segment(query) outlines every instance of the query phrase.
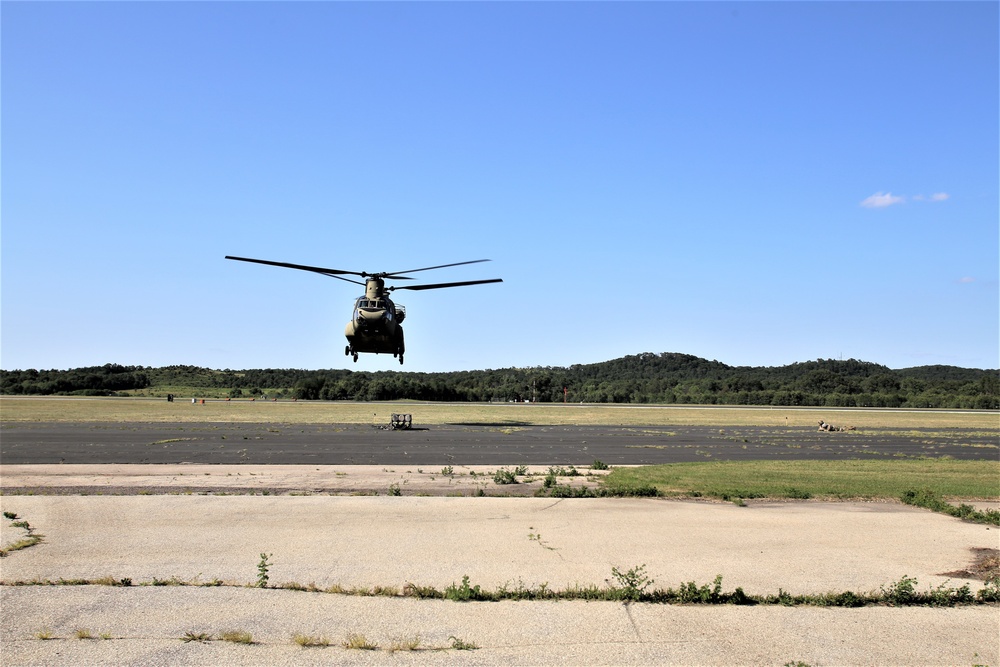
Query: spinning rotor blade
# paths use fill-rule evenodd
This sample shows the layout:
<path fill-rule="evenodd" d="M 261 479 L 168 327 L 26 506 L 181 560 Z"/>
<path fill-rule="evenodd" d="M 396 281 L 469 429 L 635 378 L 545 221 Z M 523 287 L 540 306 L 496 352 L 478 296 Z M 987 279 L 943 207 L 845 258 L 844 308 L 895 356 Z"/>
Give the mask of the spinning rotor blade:
<path fill-rule="evenodd" d="M 475 260 L 455 263 L 436 266 L 396 272 L 390 272 L 382 275 L 388 278 L 400 279 L 400 274 L 416 272 L 436 269 L 469 264 L 492 261 L 488 259 L 481 259 L 479 260 Z"/>
<path fill-rule="evenodd" d="M 363 273 L 303 265 L 265 260 L 247 258 L 232 256 L 225 256 L 226 259 L 248 262 L 294 269 L 309 271 L 336 278 L 357 284 L 365 284 L 356 281 L 341 277 L 341 275 L 354 275 L 363 276 L 368 275 Z"/>
<path fill-rule="evenodd" d="M 231 256 L 225 256 L 226 259 L 294 269 L 308 271 L 335 278 L 356 284 L 363 285 L 366 283 L 343 277 L 345 275 L 353 275 L 365 278 L 400 280 L 412 280 L 413 278 L 399 274 L 402 274 L 476 263 L 491 261 L 487 259 L 475 260 L 389 273 L 380 273 L 372 274 L 365 272 L 357 272 L 266 260 Z M 388 289 L 401 289 L 422 290 L 501 282 L 501 279 L 480 280 L 401 287 L 391 287 Z"/>
<path fill-rule="evenodd" d="M 392 287 L 391 289 L 423 290 L 473 285 L 491 283 L 503 282 L 502 279 L 489 279 L 485 280 L 479 280 L 458 282 L 434 284 L 422 285 Z"/>

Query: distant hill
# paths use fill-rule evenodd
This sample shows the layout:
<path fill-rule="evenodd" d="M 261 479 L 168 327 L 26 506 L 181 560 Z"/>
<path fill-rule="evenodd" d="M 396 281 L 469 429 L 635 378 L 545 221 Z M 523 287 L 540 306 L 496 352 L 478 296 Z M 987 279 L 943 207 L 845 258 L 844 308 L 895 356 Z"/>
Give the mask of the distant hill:
<path fill-rule="evenodd" d="M 893 407 L 1000 409 L 1000 371 L 936 365 L 894 370 L 879 364 L 855 360 L 817 360 L 776 367 L 739 367 L 678 353 L 643 353 L 603 362 L 562 367 L 541 367 L 431 373 L 377 371 L 276 369 L 216 370 L 190 366 L 151 367 L 111 365 L 63 370 L 26 370 L 0 371 L 0 392 L 9 395 L 106 395 L 251 396 L 265 393 L 274 397 L 335 400 L 526 401 L 552 402 L 625 403 Z"/>
<path fill-rule="evenodd" d="M 928 381 L 941 381 L 974 382 L 997 372 L 995 371 L 963 368 L 944 365 L 930 365 L 900 369 L 894 371 L 902 377 L 910 377 Z"/>

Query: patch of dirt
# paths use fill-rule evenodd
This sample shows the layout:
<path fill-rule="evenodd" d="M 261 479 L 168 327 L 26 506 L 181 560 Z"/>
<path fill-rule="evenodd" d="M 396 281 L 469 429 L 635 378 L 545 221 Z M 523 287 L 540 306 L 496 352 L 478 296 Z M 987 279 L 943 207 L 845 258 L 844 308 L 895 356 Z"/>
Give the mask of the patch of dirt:
<path fill-rule="evenodd" d="M 1000 550 L 992 548 L 972 548 L 973 561 L 966 569 L 943 573 L 941 576 L 945 576 L 986 581 L 1000 576 Z"/>

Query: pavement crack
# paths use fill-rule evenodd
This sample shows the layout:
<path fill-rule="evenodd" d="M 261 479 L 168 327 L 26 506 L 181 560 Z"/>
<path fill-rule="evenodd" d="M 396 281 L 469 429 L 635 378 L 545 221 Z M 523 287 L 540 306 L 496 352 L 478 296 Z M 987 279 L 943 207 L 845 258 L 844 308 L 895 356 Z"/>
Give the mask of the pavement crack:
<path fill-rule="evenodd" d="M 557 499 L 552 503 L 540 509 L 539 512 L 543 512 L 548 510 L 554 507 L 559 504 L 565 499 L 561 498 L 558 498 L 560 499 Z"/>
<path fill-rule="evenodd" d="M 636 640 L 640 643 L 645 643 L 642 637 L 639 629 L 631 613 L 630 605 L 626 602 L 623 606 L 624 606 L 626 614 L 635 634 Z"/>

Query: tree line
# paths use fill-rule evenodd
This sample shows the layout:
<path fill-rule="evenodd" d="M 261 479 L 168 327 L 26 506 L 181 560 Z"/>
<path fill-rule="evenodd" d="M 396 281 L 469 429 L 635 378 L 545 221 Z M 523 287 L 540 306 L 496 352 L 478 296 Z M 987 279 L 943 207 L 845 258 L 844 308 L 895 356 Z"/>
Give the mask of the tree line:
<path fill-rule="evenodd" d="M 0 392 L 9 395 L 122 395 L 132 391 L 174 387 L 221 389 L 236 397 L 262 394 L 306 400 L 410 400 L 476 402 L 534 402 L 695 404 L 1000 409 L 1000 371 L 940 366 L 926 366 L 895 370 L 868 361 L 822 359 L 777 367 L 735 367 L 689 355 L 673 353 L 644 353 L 604 362 L 560 367 L 539 367 L 429 373 L 390 371 L 310 370 L 288 369 L 214 370 L 192 366 L 144 367 L 113 364 L 66 370 L 26 370 L 0 371 Z"/>

